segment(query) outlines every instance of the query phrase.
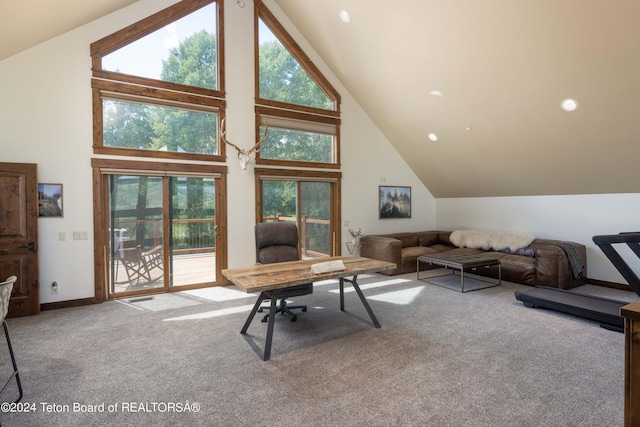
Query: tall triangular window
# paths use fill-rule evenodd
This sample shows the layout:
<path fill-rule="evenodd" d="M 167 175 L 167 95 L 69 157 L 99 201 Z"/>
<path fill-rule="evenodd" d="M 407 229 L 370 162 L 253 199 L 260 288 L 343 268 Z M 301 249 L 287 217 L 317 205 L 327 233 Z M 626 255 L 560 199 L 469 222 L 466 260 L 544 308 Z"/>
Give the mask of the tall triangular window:
<path fill-rule="evenodd" d="M 259 98 L 277 101 L 328 110 L 334 110 L 336 100 L 329 97 L 313 79 L 297 60 L 260 18 L 258 26 L 259 32 L 259 71 L 260 77 Z"/>
<path fill-rule="evenodd" d="M 216 3 L 212 3 L 166 25 L 161 28 L 102 57 L 102 69 L 142 77 L 217 90 L 217 40 Z"/>
<path fill-rule="evenodd" d="M 267 139 L 261 144 L 256 159 L 256 163 L 305 167 L 324 167 L 339 168 L 339 145 L 340 97 L 338 93 L 273 15 L 260 0 L 256 0 L 255 11 L 256 49 L 256 62 L 257 72 L 256 91 L 257 135 L 267 135 Z"/>
<path fill-rule="evenodd" d="M 98 154 L 223 161 L 224 149 L 218 142 L 218 124 L 225 105 L 222 39 L 220 35 L 222 2 L 210 0 L 185 0 L 91 44 L 94 104 L 94 152 Z"/>

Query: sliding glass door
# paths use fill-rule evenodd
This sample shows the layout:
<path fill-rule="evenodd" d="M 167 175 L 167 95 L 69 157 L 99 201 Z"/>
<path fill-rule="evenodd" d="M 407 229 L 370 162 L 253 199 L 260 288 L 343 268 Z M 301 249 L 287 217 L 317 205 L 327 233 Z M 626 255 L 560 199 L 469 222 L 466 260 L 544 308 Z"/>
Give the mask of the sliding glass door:
<path fill-rule="evenodd" d="M 306 172 L 305 176 L 295 176 L 294 172 L 288 171 L 264 169 L 257 169 L 257 183 L 260 189 L 260 198 L 257 205 L 262 208 L 258 213 L 259 222 L 282 221 L 295 223 L 298 227 L 300 250 L 303 258 L 308 258 L 334 256 L 339 253 L 337 244 L 338 238 L 339 211 L 337 206 L 339 197 L 339 175 L 335 173 L 319 172 L 314 176 Z M 292 177 L 283 177 L 284 173 Z"/>
<path fill-rule="evenodd" d="M 200 287 L 215 284 L 217 276 L 217 231 L 216 206 L 218 193 L 216 177 L 196 176 L 170 176 L 163 174 L 120 173 L 108 175 L 108 200 L 109 210 L 108 221 L 109 249 L 108 263 L 109 269 L 109 296 L 114 297 L 161 292 L 180 287 Z"/>
<path fill-rule="evenodd" d="M 156 288 L 164 288 L 165 284 L 164 242 L 163 187 L 163 178 L 159 176 L 117 175 L 109 175 L 109 239 L 111 243 L 110 260 L 111 281 L 110 286 L 110 293 L 130 292 Z"/>
<path fill-rule="evenodd" d="M 171 243 L 170 247 L 171 273 L 170 286 L 181 286 L 215 282 L 216 277 L 215 264 L 217 227 L 215 212 L 216 188 L 215 179 L 196 177 L 170 177 L 170 227 Z"/>
<path fill-rule="evenodd" d="M 300 197 L 300 212 L 299 225 L 303 257 L 329 256 L 333 255 L 332 249 L 331 208 L 331 184 L 327 182 L 307 182 L 303 181 L 298 183 L 298 193 Z"/>

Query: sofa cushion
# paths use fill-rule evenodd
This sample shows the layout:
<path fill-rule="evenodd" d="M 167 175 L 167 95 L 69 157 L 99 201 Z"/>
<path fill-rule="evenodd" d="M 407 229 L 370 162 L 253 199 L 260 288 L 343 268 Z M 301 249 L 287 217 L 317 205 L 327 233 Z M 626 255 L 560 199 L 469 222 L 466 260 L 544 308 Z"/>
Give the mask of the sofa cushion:
<path fill-rule="evenodd" d="M 482 255 L 486 253 L 486 252 L 480 249 L 468 248 L 455 248 L 450 250 L 450 252 L 457 253 L 469 254 L 478 255 Z"/>
<path fill-rule="evenodd" d="M 399 240 L 400 240 L 403 248 L 419 246 L 419 238 L 417 233 L 407 232 L 409 233 L 397 233 L 389 236 Z"/>
<path fill-rule="evenodd" d="M 536 263 L 535 258 L 526 256 L 516 255 L 505 255 L 501 260 L 502 278 L 505 280 L 522 284 L 533 286 L 537 285 L 536 268 Z"/>
<path fill-rule="evenodd" d="M 455 246 L 464 247 L 477 248 L 487 250 L 493 249 L 498 251 L 506 249 L 515 250 L 528 246 L 534 241 L 535 237 L 530 234 L 524 234 L 508 232 L 502 232 L 475 230 L 456 230 L 451 233 L 450 239 Z"/>
<path fill-rule="evenodd" d="M 414 259 L 422 255 L 429 254 L 438 253 L 438 251 L 430 247 L 417 246 L 413 247 L 409 247 L 401 249 L 402 259 Z"/>
<path fill-rule="evenodd" d="M 418 244 L 421 246 L 432 246 L 437 244 L 440 243 L 439 233 L 437 232 L 420 232 L 422 233 L 418 233 Z"/>
<path fill-rule="evenodd" d="M 433 244 L 435 245 L 430 245 L 429 247 L 437 252 L 447 252 L 451 250 L 455 249 L 455 247 L 451 245 L 443 244 Z"/>

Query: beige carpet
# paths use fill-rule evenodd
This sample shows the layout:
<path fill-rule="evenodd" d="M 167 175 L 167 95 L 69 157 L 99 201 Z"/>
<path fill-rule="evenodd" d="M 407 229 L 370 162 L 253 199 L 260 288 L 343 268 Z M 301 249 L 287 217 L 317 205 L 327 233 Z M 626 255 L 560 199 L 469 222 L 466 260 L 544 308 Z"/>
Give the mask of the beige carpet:
<path fill-rule="evenodd" d="M 383 327 L 375 329 L 354 292 L 346 293 L 346 312 L 340 312 L 336 282 L 317 284 L 314 293 L 294 302 L 308 303 L 309 311 L 299 315 L 296 324 L 282 317 L 277 318 L 271 360 L 264 363 L 239 332 L 255 299 L 229 287 L 158 296 L 150 300 L 104 303 L 99 305 L 44 312 L 37 316 L 8 320 L 22 378 L 29 412 L 0 413 L 1 426 L 247 426 L 251 425 L 372 426 L 622 426 L 624 345 L 623 334 L 600 328 L 596 323 L 545 310 L 527 308 L 514 299 L 514 292 L 528 287 L 503 282 L 502 286 L 464 294 L 417 280 L 414 275 L 388 277 L 379 275 L 360 278 L 363 290 Z M 249 341 L 262 348 L 267 325 L 255 319 L 249 330 Z M 2 374 L 8 370 L 7 350 L 1 350 Z M 606 296 L 623 295 L 622 291 L 605 290 Z M 9 400 L 16 389 L 10 389 L 4 398 Z"/>

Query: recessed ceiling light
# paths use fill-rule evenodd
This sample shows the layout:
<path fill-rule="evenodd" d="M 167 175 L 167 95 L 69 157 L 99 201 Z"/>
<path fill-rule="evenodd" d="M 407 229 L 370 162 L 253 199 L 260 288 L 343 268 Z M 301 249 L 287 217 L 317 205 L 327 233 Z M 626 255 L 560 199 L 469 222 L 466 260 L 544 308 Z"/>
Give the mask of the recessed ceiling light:
<path fill-rule="evenodd" d="M 348 12 L 344 9 L 339 11 L 339 16 L 341 20 L 345 23 L 349 23 L 350 21 L 350 16 Z"/>
<path fill-rule="evenodd" d="M 471 131 L 471 127 L 470 126 L 466 126 L 465 129 L 468 133 L 469 132 Z"/>
<path fill-rule="evenodd" d="M 428 134 L 428 138 L 432 141 L 434 141 L 434 142 L 438 140 L 438 136 L 434 133 L 432 132 Z"/>
<path fill-rule="evenodd" d="M 441 92 L 438 90 L 433 90 L 429 92 L 430 95 L 437 96 L 443 96 L 442 92 Z"/>
<path fill-rule="evenodd" d="M 574 111 L 578 108 L 579 104 L 578 103 L 575 99 L 567 98 L 568 99 L 564 99 L 561 103 L 561 108 L 563 111 L 570 112 Z"/>

